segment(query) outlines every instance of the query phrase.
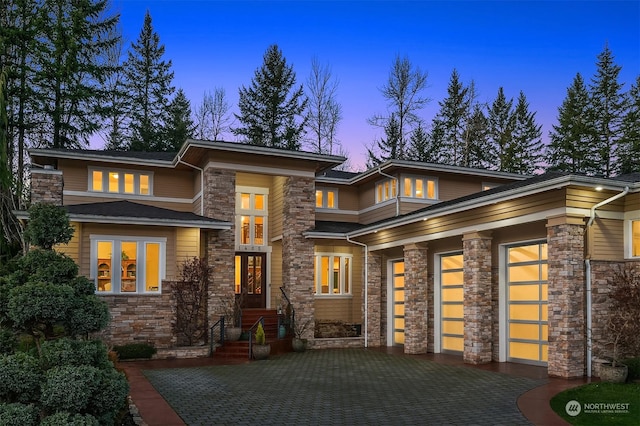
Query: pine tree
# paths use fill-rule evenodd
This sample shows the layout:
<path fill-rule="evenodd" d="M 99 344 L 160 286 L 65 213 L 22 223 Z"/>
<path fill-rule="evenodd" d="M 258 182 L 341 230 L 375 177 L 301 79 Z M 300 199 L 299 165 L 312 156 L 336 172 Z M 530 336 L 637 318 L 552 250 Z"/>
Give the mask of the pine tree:
<path fill-rule="evenodd" d="M 433 127 L 440 130 L 434 134 L 441 138 L 437 143 L 442 146 L 441 161 L 446 164 L 455 165 L 464 165 L 465 161 L 466 139 L 466 120 L 469 118 L 471 110 L 471 99 L 469 96 L 469 89 L 460 82 L 459 75 L 455 69 L 453 69 L 447 91 L 448 96 L 443 100 L 439 102 L 440 110 L 433 121 Z"/>
<path fill-rule="evenodd" d="M 466 128 L 466 146 L 463 166 L 467 167 L 489 169 L 492 164 L 492 160 L 488 132 L 489 125 L 488 120 L 483 111 L 483 107 L 479 104 L 475 104 Z"/>
<path fill-rule="evenodd" d="M 307 100 L 304 96 L 302 84 L 296 89 L 296 76 L 292 66 L 288 65 L 281 51 L 277 45 L 271 45 L 264 54 L 262 66 L 256 70 L 250 87 L 242 86 L 239 91 L 239 106 L 240 114 L 235 116 L 242 126 L 232 129 L 233 133 L 241 137 L 249 144 L 263 146 L 293 150 L 299 150 L 306 122 L 304 112 L 307 105 Z"/>
<path fill-rule="evenodd" d="M 396 118 L 394 113 L 392 114 L 385 128 L 385 138 L 382 138 L 371 147 L 366 149 L 368 158 L 367 163 L 367 168 L 372 168 L 388 160 L 399 158 L 398 151 L 400 148 L 400 140 L 401 138 L 399 122 Z"/>
<path fill-rule="evenodd" d="M 441 149 L 434 141 L 431 135 L 424 129 L 422 125 L 418 125 L 412 133 L 410 138 L 407 159 L 414 161 L 434 163 L 440 163 L 440 156 Z"/>
<path fill-rule="evenodd" d="M 590 86 L 590 93 L 591 113 L 594 126 L 595 145 L 600 169 L 597 173 L 609 177 L 616 173 L 615 154 L 616 148 L 621 136 L 621 126 L 625 108 L 625 99 L 621 90 L 623 85 L 618 82 L 618 76 L 621 70 L 621 66 L 615 65 L 613 55 L 606 45 L 604 49 L 597 57 L 597 70 Z"/>
<path fill-rule="evenodd" d="M 117 150 L 122 151 L 127 149 L 128 142 L 126 133 L 128 121 L 127 119 L 128 103 L 128 97 L 124 89 L 124 72 L 122 66 L 122 61 L 124 42 L 121 38 L 115 45 L 104 51 L 104 59 L 107 64 L 112 67 L 113 73 L 105 81 L 104 86 L 105 96 L 103 102 L 99 106 L 101 113 L 105 118 L 103 125 L 103 135 L 106 150 Z"/>
<path fill-rule="evenodd" d="M 100 84 L 114 71 L 102 61 L 101 52 L 118 42 L 119 34 L 115 30 L 119 19 L 118 15 L 107 16 L 108 0 L 45 0 L 38 12 L 42 23 L 42 35 L 39 39 L 41 46 L 36 52 L 36 64 L 38 71 L 35 81 L 40 96 L 38 102 L 44 121 L 42 125 L 46 131 L 45 137 L 50 140 L 50 146 L 54 148 L 74 148 L 86 146 L 90 136 L 100 128 L 101 118 L 96 106 L 100 104 L 104 93 Z"/>
<path fill-rule="evenodd" d="M 168 118 L 167 112 L 171 96 L 175 89 L 172 84 L 174 74 L 171 70 L 172 62 L 163 60 L 165 48 L 160 42 L 159 36 L 153 29 L 151 16 L 148 10 L 145 15 L 143 26 L 136 42 L 132 44 L 128 54 L 128 58 L 124 65 L 125 81 L 125 89 L 130 97 L 129 125 L 130 137 L 129 149 L 135 151 L 164 151 L 171 149 L 166 141 L 164 129 Z"/>
<path fill-rule="evenodd" d="M 550 142 L 547 148 L 546 161 L 549 169 L 577 173 L 592 174 L 596 168 L 596 162 L 593 154 L 596 150 L 592 147 L 593 139 L 593 125 L 590 119 L 589 102 L 589 95 L 582 76 L 578 73 L 574 78 L 572 84 L 567 90 L 566 96 L 558 110 L 558 125 L 553 125 L 553 129 L 550 133 Z"/>
<path fill-rule="evenodd" d="M 191 110 L 190 103 L 182 89 L 179 89 L 175 97 L 169 106 L 169 116 L 166 128 L 167 151 L 178 152 L 183 143 L 188 139 L 192 137 L 195 127 L 191 115 Z"/>
<path fill-rule="evenodd" d="M 520 91 L 514 113 L 514 125 L 512 135 L 512 142 L 509 146 L 508 162 L 501 167 L 503 171 L 522 174 L 532 174 L 539 169 L 543 155 L 542 126 L 537 124 L 535 120 L 535 112 L 529 112 L 529 104 L 526 99 L 524 92 Z"/>
<path fill-rule="evenodd" d="M 619 159 L 620 169 L 620 174 L 640 172 L 640 76 L 637 76 L 635 83 L 630 89 L 628 93 L 628 109 L 622 121 L 622 135 L 619 142 L 617 155 Z"/>
<path fill-rule="evenodd" d="M 488 114 L 489 132 L 488 136 L 491 144 L 492 160 L 491 169 L 504 170 L 509 164 L 511 155 L 510 146 L 512 142 L 512 135 L 514 123 L 512 109 L 513 99 L 507 100 L 505 96 L 503 87 L 500 87 L 496 98 L 492 104 Z"/>

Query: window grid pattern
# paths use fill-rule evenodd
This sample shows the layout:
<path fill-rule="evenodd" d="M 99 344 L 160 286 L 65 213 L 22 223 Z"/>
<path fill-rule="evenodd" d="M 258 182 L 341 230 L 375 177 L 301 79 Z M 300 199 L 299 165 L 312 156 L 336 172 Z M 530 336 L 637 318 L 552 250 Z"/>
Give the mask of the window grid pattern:
<path fill-rule="evenodd" d="M 317 254 L 314 265 L 315 270 L 314 273 L 316 284 L 316 295 L 322 296 L 339 295 L 350 295 L 352 282 L 352 256 L 341 254 Z"/>

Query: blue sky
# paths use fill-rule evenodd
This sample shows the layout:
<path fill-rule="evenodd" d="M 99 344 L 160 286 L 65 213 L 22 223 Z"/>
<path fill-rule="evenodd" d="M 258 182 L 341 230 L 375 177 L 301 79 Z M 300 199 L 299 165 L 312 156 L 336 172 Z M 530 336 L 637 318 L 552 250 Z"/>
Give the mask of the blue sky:
<path fill-rule="evenodd" d="M 419 115 L 429 124 L 439 108 L 438 102 L 444 98 L 452 70 L 456 68 L 463 82 L 475 81 L 480 101 L 491 102 L 502 85 L 507 96 L 515 99 L 522 89 L 543 128 L 545 142 L 552 125 L 556 123 L 557 111 L 576 73 L 580 72 L 588 83 L 594 74 L 596 57 L 608 42 L 617 64 L 623 66 L 619 79 L 627 90 L 640 72 L 640 1 L 250 1 L 113 0 L 114 9 L 120 13 L 123 32 L 128 46 L 139 37 L 146 9 L 150 10 L 154 27 L 166 49 L 165 58 L 173 61 L 174 85 L 184 89 L 194 108 L 200 103 L 204 92 L 219 87 L 224 88 L 233 111 L 237 112 L 238 90 L 242 85 L 249 86 L 255 70 L 262 65 L 263 55 L 270 44 L 277 44 L 297 74 L 298 84 L 308 79 L 312 57 L 329 66 L 339 82 L 337 97 L 344 115 L 337 136 L 350 154 L 352 165 L 359 169 L 364 168 L 366 147 L 383 133 L 366 122 L 368 117 L 386 112 L 386 103 L 379 90 L 387 81 L 390 68 L 396 55 L 407 56 L 413 64 L 428 73 L 428 88 L 424 94 L 433 100 Z"/>

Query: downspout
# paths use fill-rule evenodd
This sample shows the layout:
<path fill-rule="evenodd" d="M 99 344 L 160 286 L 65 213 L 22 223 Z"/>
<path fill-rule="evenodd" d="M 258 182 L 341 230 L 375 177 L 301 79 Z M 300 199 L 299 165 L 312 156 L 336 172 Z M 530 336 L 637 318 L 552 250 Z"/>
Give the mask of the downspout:
<path fill-rule="evenodd" d="M 381 175 L 389 178 L 396 181 L 396 192 L 395 196 L 396 202 L 396 217 L 400 215 L 400 206 L 399 201 L 400 203 L 399 195 L 400 191 L 399 184 L 399 180 L 398 178 L 388 174 L 382 172 L 380 165 L 377 170 L 380 175 Z"/>
<path fill-rule="evenodd" d="M 368 346 L 368 247 L 366 244 L 356 241 L 351 240 L 347 234 L 346 240 L 351 243 L 364 247 L 364 336 L 365 338 L 364 343 L 364 347 L 367 348 Z"/>
<path fill-rule="evenodd" d="M 587 305 L 586 310 L 587 348 L 587 377 L 592 377 L 592 363 L 592 292 L 591 269 L 590 258 L 592 253 L 588 252 L 585 257 L 586 301 Z M 591 207 L 589 220 L 587 224 L 587 231 L 588 233 L 595 219 L 595 213 L 596 209 L 612 202 L 626 195 L 629 191 L 628 185 L 623 191 L 605 200 L 598 203 Z M 587 248 L 589 246 L 587 240 Z"/>
<path fill-rule="evenodd" d="M 204 216 L 204 173 L 203 169 L 191 164 L 185 162 L 181 159 L 179 159 L 178 162 L 183 164 L 189 167 L 191 167 L 199 171 L 200 172 L 200 176 L 201 190 L 200 189 L 201 199 L 200 216 Z"/>

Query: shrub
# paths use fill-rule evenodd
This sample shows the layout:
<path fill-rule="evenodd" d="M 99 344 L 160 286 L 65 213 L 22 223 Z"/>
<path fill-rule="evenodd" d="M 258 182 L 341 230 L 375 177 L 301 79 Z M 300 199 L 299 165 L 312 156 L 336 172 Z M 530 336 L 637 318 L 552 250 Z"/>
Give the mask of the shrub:
<path fill-rule="evenodd" d="M 6 355 L 10 354 L 14 352 L 18 345 L 18 341 L 16 337 L 14 332 L 8 329 L 0 328 L 0 355 Z"/>
<path fill-rule="evenodd" d="M 132 343 L 113 347 L 113 351 L 117 353 L 120 360 L 130 359 L 145 358 L 149 359 L 157 352 L 156 348 L 152 345 L 147 343 Z"/>
<path fill-rule="evenodd" d="M 113 367 L 108 358 L 106 345 L 100 341 L 94 341 L 72 340 L 68 338 L 64 338 L 51 341 L 44 342 L 42 346 L 42 354 L 41 359 L 43 366 L 47 369 L 54 367 L 65 366 L 74 366 L 87 365 L 102 369 Z"/>
<path fill-rule="evenodd" d="M 98 418 L 101 424 L 113 424 L 116 417 L 119 413 L 127 404 L 127 396 L 129 392 L 129 386 L 124 374 L 113 369 L 108 370 L 101 370 L 100 375 L 99 392 L 94 393 L 90 401 L 89 411 Z"/>
<path fill-rule="evenodd" d="M 631 381 L 638 379 L 640 379 L 640 357 L 634 357 L 636 358 L 631 358 L 623 360 L 621 364 L 627 365 L 628 369 L 628 380 Z"/>
<path fill-rule="evenodd" d="M 106 302 L 97 298 L 93 295 L 88 296 L 84 295 L 75 298 L 72 307 L 66 320 L 67 332 L 73 336 L 84 336 L 90 333 L 99 331 L 105 328 L 109 321 L 109 313 L 108 306 Z"/>
<path fill-rule="evenodd" d="M 18 266 L 15 272 L 9 276 L 10 279 L 14 285 L 24 284 L 29 281 L 34 282 L 39 281 L 50 282 L 60 284 L 69 284 L 78 276 L 78 266 L 71 258 L 61 253 L 50 250 L 36 249 L 32 249 L 17 261 Z"/>
<path fill-rule="evenodd" d="M 58 412 L 54 414 L 43 419 L 39 426 L 97 426 L 100 424 L 96 418 L 91 415 L 87 414 L 82 415 L 80 414 L 72 414 L 68 412 Z"/>
<path fill-rule="evenodd" d="M 42 379 L 42 374 L 38 359 L 28 354 L 19 352 L 15 354 L 0 356 L 0 397 L 3 402 L 15 402 L 28 403 L 37 401 L 40 396 L 40 383 Z"/>
<path fill-rule="evenodd" d="M 27 405 L 19 403 L 0 403 L 0 425 L 7 426 L 35 426 L 38 424 L 39 416 L 38 409 L 32 404 Z"/>
<path fill-rule="evenodd" d="M 70 226 L 67 212 L 63 209 L 48 203 L 40 203 L 32 205 L 29 209 L 29 220 L 24 233 L 25 240 L 44 249 L 50 249 L 57 244 L 67 244 L 72 238 L 74 231 L 73 227 Z"/>
<path fill-rule="evenodd" d="M 257 346 L 258 345 L 263 345 L 267 342 L 266 341 L 265 333 L 263 328 L 262 323 L 259 323 L 255 333 L 255 338 Z"/>

